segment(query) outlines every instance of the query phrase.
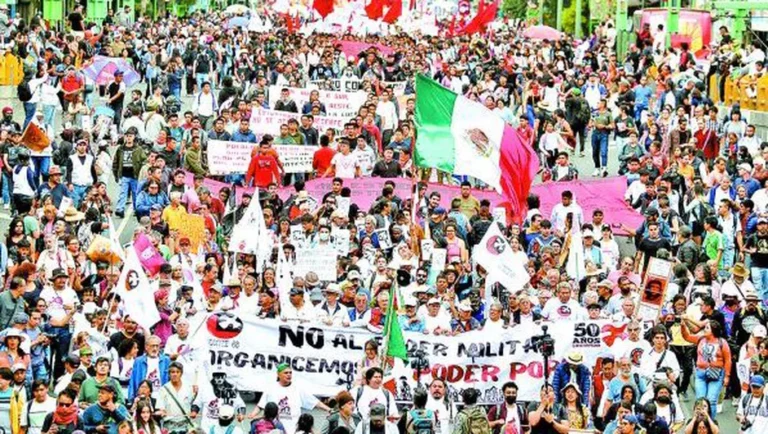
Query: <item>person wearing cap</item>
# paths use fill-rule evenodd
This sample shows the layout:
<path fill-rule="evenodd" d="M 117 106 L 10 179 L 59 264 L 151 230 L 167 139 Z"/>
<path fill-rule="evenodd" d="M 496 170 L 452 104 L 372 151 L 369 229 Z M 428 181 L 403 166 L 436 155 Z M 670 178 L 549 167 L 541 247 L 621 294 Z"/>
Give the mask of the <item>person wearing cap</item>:
<path fill-rule="evenodd" d="M 306 301 L 304 288 L 294 287 L 289 290 L 289 303 L 284 305 L 280 313 L 281 319 L 285 321 L 293 321 L 297 320 L 301 322 L 309 322 L 315 319 L 317 315 L 313 306 Z"/>
<path fill-rule="evenodd" d="M 339 303 L 339 298 L 342 292 L 338 284 L 334 283 L 330 283 L 323 291 L 325 300 L 315 308 L 316 316 L 316 321 L 328 326 L 333 326 L 337 327 L 342 326 L 346 327 L 350 325 L 350 318 L 348 308 Z"/>
<path fill-rule="evenodd" d="M 114 116 L 113 120 L 115 125 L 122 125 L 122 121 L 123 107 L 125 96 L 127 89 L 126 84 L 123 80 L 123 71 L 119 70 L 115 70 L 113 74 L 114 79 L 107 87 L 107 106 L 114 111 Z"/>
<path fill-rule="evenodd" d="M 97 402 L 89 406 L 82 414 L 83 427 L 86 433 L 92 434 L 118 434 L 117 425 L 125 421 L 130 421 L 131 416 L 127 408 L 123 405 L 117 402 L 117 389 L 111 384 L 107 383 L 99 386 Z"/>
<path fill-rule="evenodd" d="M 120 186 L 120 191 L 117 203 L 115 209 L 115 213 L 118 217 L 123 218 L 125 214 L 125 208 L 127 200 L 130 197 L 134 203 L 136 203 L 138 192 L 138 186 L 139 172 L 148 158 L 142 146 L 137 146 L 135 129 L 129 128 L 123 137 L 123 142 L 116 150 L 113 160 L 112 171 Z"/>
<path fill-rule="evenodd" d="M 455 335 L 481 329 L 482 327 L 479 321 L 472 316 L 473 309 L 469 300 L 464 300 L 457 305 L 457 317 L 451 320 L 451 332 Z"/>
<path fill-rule="evenodd" d="M 54 165 L 49 168 L 47 175 L 47 180 L 40 185 L 37 190 L 37 195 L 41 197 L 47 194 L 51 196 L 54 206 L 58 208 L 60 206 L 61 202 L 64 197 L 70 198 L 70 193 L 67 187 L 62 182 L 62 172 L 60 166 Z"/>
<path fill-rule="evenodd" d="M 406 297 L 404 303 L 405 313 L 398 316 L 401 329 L 404 331 L 409 331 L 426 334 L 425 325 L 423 319 L 417 315 L 418 301 L 412 297 Z"/>
<path fill-rule="evenodd" d="M 67 272 L 60 268 L 53 270 L 49 285 L 46 285 L 39 297 L 46 301 L 47 308 L 45 312 L 49 319 L 46 332 L 55 336 L 55 340 L 51 350 L 56 349 L 56 362 L 54 366 L 54 376 L 62 375 L 63 370 L 62 359 L 69 351 L 70 341 L 72 337 L 69 326 L 72 318 L 76 311 L 75 307 L 79 302 L 78 296 L 73 289 L 69 287 L 68 282 L 69 276 Z"/>
<path fill-rule="evenodd" d="M 121 387 L 118 381 L 114 378 L 110 377 L 111 363 L 111 359 L 108 355 L 104 354 L 96 357 L 95 368 L 95 373 L 84 381 L 81 387 L 78 399 L 81 409 L 85 409 L 98 401 L 98 397 L 101 386 L 109 384 L 115 389 L 115 402 L 121 404 L 125 404 L 125 398 Z"/>
<path fill-rule="evenodd" d="M 747 197 L 751 198 L 753 194 L 761 188 L 760 183 L 752 177 L 752 168 L 750 164 L 745 162 L 738 165 L 738 177 L 735 178 L 733 182 L 733 188 L 736 190 L 743 185 L 746 190 Z"/>
<path fill-rule="evenodd" d="M 73 352 L 66 355 L 63 359 L 63 365 L 64 369 L 63 374 L 56 378 L 56 381 L 53 392 L 56 395 L 67 387 L 72 379 L 73 375 L 80 367 L 80 359 L 78 354 Z"/>
<path fill-rule="evenodd" d="M 277 381 L 269 387 L 267 387 L 252 414 L 255 415 L 259 410 L 264 408 L 266 404 L 272 402 L 287 406 L 281 413 L 280 420 L 284 425 L 287 433 L 295 432 L 296 426 L 303 409 L 308 410 L 318 409 L 325 412 L 330 412 L 331 409 L 311 393 L 308 387 L 298 386 L 293 378 L 293 371 L 290 365 L 286 363 L 282 363 L 276 366 Z"/>
<path fill-rule="evenodd" d="M 153 397 L 155 397 L 160 388 L 169 381 L 168 374 L 168 370 L 170 363 L 169 357 L 160 353 L 161 340 L 157 335 L 153 335 L 147 338 L 146 343 L 145 354 L 139 357 L 135 360 L 128 388 L 127 402 L 133 402 L 136 397 L 140 384 L 145 380 L 149 380 L 152 385 Z"/>
<path fill-rule="evenodd" d="M 739 400 L 736 412 L 736 419 L 740 424 L 742 428 L 741 433 L 748 434 L 763 432 L 765 424 L 768 423 L 768 415 L 765 410 L 764 398 L 765 378 L 761 375 L 752 375 L 749 381 L 749 393 L 744 393 Z"/>

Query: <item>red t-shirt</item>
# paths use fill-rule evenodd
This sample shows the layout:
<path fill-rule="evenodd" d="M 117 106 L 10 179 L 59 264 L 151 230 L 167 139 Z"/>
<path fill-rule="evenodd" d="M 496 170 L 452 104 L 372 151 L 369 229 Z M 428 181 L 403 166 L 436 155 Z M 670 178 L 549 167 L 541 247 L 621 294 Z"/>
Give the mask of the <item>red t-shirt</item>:
<path fill-rule="evenodd" d="M 82 86 L 82 79 L 76 75 L 70 76 L 65 76 L 62 80 L 61 84 L 62 86 L 62 90 L 66 92 L 71 92 L 80 89 Z M 75 101 L 77 94 L 72 94 L 68 95 L 64 95 L 64 99 L 68 101 Z"/>
<path fill-rule="evenodd" d="M 318 177 L 323 177 L 325 173 L 331 165 L 331 162 L 336 152 L 329 147 L 322 147 L 314 153 L 313 160 L 313 167 L 316 172 Z"/>
<path fill-rule="evenodd" d="M 280 178 L 278 164 L 277 160 L 273 156 L 269 155 L 257 154 L 251 160 L 248 171 L 246 175 L 246 184 L 250 185 L 252 179 L 254 185 L 260 188 L 267 188 L 270 183 L 274 182 L 280 185 Z"/>

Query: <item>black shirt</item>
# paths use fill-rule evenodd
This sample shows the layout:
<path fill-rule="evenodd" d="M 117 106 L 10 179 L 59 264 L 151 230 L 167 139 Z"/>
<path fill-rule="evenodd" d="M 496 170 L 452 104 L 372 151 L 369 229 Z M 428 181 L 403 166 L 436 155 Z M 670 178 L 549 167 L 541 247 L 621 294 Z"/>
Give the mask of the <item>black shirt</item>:
<path fill-rule="evenodd" d="M 78 12 L 71 12 L 68 17 L 72 31 L 80 32 L 84 31 L 83 22 L 83 16 Z"/>
<path fill-rule="evenodd" d="M 711 314 L 702 315 L 701 320 L 707 320 L 716 322 L 720 323 L 721 329 L 724 335 L 726 331 L 726 324 L 724 314 L 718 310 L 714 310 Z"/>
<path fill-rule="evenodd" d="M 537 424 L 531 426 L 530 434 L 558 434 L 552 423 L 547 422 L 542 416 Z M 567 412 L 564 407 L 556 403 L 553 407 L 552 412 L 554 416 L 554 421 L 560 422 L 568 420 Z M 537 410 L 539 406 L 539 402 L 532 402 L 528 407 L 528 415 Z"/>
<path fill-rule="evenodd" d="M 646 267 L 651 257 L 656 257 L 658 250 L 663 248 L 669 250 L 671 253 L 671 244 L 669 240 L 662 238 L 654 239 L 648 238 L 644 238 L 640 243 L 638 247 L 638 251 L 645 253 L 644 263 L 643 266 L 643 271 Z"/>
<path fill-rule="evenodd" d="M 755 253 L 750 254 L 752 267 L 761 268 L 768 268 L 768 235 L 762 236 L 759 233 L 755 233 L 747 238 L 747 241 L 745 247 L 748 249 L 754 248 L 756 249 Z"/>
<path fill-rule="evenodd" d="M 119 350 L 120 344 L 129 338 L 124 335 L 120 330 L 111 335 L 108 347 L 111 349 Z M 144 354 L 145 346 L 145 337 L 142 333 L 137 333 L 131 338 L 138 343 L 138 352 L 137 356 L 140 356 Z"/>

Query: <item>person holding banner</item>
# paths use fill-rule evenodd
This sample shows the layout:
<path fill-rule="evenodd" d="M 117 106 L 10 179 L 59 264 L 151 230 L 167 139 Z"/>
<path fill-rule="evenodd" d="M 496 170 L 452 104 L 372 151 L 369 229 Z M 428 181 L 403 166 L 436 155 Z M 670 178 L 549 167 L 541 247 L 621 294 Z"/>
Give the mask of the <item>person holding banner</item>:
<path fill-rule="evenodd" d="M 265 388 L 264 394 L 254 410 L 249 416 L 250 419 L 256 416 L 256 412 L 265 407 L 267 403 L 274 403 L 278 405 L 278 413 L 280 420 L 285 427 L 287 433 L 292 433 L 296 431 L 297 423 L 301 414 L 301 409 L 312 409 L 316 408 L 326 412 L 331 412 L 330 408 L 318 399 L 303 387 L 298 386 L 293 380 L 293 372 L 290 366 L 286 362 L 277 366 L 277 382 L 270 387 Z"/>

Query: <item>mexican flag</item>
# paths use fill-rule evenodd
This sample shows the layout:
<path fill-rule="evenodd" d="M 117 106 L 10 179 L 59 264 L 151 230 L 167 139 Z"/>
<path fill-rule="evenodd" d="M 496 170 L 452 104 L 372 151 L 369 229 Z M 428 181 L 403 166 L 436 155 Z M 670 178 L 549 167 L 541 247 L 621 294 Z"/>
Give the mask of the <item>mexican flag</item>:
<path fill-rule="evenodd" d="M 516 130 L 483 105 L 456 94 L 423 75 L 418 75 L 416 79 L 416 95 L 415 118 L 417 137 L 415 148 L 415 161 L 417 166 L 435 168 L 456 175 L 466 175 L 479 179 L 497 190 L 505 199 L 514 219 L 518 221 L 522 220 L 530 187 L 539 169 L 538 159 L 534 150 L 522 140 Z"/>

